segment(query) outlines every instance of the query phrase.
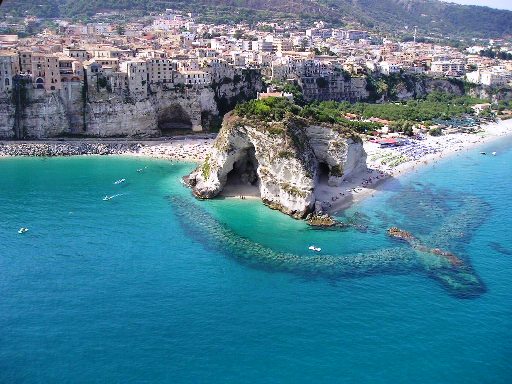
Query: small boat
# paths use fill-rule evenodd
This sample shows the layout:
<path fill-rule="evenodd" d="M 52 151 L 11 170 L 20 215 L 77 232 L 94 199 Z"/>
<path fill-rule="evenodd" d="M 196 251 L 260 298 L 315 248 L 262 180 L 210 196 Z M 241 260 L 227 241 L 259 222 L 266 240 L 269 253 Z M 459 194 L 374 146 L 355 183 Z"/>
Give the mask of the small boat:
<path fill-rule="evenodd" d="M 120 179 L 114 182 L 115 185 L 117 185 L 125 182 L 126 180 L 127 179 L 124 178 Z"/>
<path fill-rule="evenodd" d="M 314 245 L 312 245 L 308 247 L 308 249 L 316 252 L 320 252 L 321 250 L 321 248 L 313 246 Z"/>
<path fill-rule="evenodd" d="M 485 155 L 486 155 L 486 152 L 480 152 L 480 154 Z"/>
<path fill-rule="evenodd" d="M 18 230 L 19 235 L 20 234 L 22 234 L 28 232 L 28 228 L 22 227 Z"/>
<path fill-rule="evenodd" d="M 492 155 L 495 156 L 496 156 L 497 152 L 492 152 Z"/>
<path fill-rule="evenodd" d="M 139 174 L 140 173 L 143 172 L 143 168 L 140 168 L 136 170 Z"/>

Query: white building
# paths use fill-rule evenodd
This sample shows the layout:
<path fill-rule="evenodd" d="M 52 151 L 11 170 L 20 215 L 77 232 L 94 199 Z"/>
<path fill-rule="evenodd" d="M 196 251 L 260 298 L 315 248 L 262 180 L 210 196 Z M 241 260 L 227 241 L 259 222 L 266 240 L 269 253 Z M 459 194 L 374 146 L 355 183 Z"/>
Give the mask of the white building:
<path fill-rule="evenodd" d="M 401 69 L 401 65 L 400 64 L 386 61 L 382 61 L 384 62 L 379 63 L 379 68 L 381 73 L 388 75 L 395 73 L 399 73 Z"/>
<path fill-rule="evenodd" d="M 439 74 L 443 74 L 445 75 L 449 73 L 455 73 L 458 75 L 463 75 L 465 72 L 466 63 L 462 60 L 452 60 L 448 61 L 433 61 L 431 64 L 431 72 Z"/>
<path fill-rule="evenodd" d="M 211 84 L 211 77 L 209 73 L 202 71 L 181 71 L 176 74 L 175 83 L 189 85 L 207 85 Z"/>

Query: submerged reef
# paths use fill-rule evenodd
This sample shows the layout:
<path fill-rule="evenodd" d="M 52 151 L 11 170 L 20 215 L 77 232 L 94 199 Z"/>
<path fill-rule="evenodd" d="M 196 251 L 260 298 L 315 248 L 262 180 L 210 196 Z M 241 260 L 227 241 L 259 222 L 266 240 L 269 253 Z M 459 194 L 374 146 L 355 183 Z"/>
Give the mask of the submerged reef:
<path fill-rule="evenodd" d="M 477 297 L 486 291 L 486 287 L 471 266 L 469 258 L 447 251 L 454 245 L 453 241 L 470 236 L 483 221 L 486 203 L 474 197 L 463 198 L 460 202 L 462 208 L 456 213 L 447 215 L 440 226 L 430 236 L 419 239 L 407 231 L 394 228 L 388 232 L 392 237 L 408 244 L 361 253 L 333 255 L 319 254 L 308 256 L 277 251 L 238 235 L 226 225 L 218 221 L 198 204 L 191 203 L 190 199 L 170 195 L 169 200 L 181 224 L 189 235 L 195 238 L 207 247 L 213 248 L 245 265 L 274 272 L 285 272 L 310 277 L 317 277 L 329 279 L 352 278 L 382 274 L 395 274 L 418 273 L 435 280 L 452 296 L 460 298 L 470 298 Z"/>

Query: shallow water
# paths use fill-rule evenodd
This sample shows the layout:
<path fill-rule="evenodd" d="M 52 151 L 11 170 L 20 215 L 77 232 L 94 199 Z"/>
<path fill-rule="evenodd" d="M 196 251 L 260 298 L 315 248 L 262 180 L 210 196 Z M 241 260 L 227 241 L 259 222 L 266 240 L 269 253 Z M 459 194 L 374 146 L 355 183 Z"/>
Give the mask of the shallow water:
<path fill-rule="evenodd" d="M 427 383 L 511 383 L 512 327 L 512 258 L 511 215 L 512 140 L 505 140 L 490 147 L 498 156 L 481 156 L 478 148 L 387 185 L 386 191 L 350 209 L 339 217 L 358 226 L 347 230 L 318 231 L 267 208 L 257 201 L 229 199 L 202 202 L 194 201 L 178 181 L 193 165 L 127 158 L 0 159 L 0 382 L 195 382 L 308 383 L 312 382 Z M 396 226 L 412 232 L 423 244 L 452 252 L 464 262 L 464 268 L 450 266 L 441 258 L 415 250 L 408 244 L 387 237 L 386 228 Z M 323 248 L 319 255 L 306 249 L 311 243 Z M 109 201 L 102 201 L 104 195 L 123 194 Z M 22 225 L 30 229 L 23 235 L 16 233 Z M 128 181 L 118 186 L 112 183 L 122 177 Z M 141 174 L 135 170 L 148 166 Z"/>

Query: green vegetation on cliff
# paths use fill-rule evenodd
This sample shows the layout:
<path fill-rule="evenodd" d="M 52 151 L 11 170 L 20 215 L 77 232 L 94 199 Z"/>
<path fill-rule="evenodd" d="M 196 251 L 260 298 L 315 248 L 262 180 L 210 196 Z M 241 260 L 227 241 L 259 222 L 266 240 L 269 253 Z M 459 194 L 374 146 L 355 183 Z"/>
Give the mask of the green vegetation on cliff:
<path fill-rule="evenodd" d="M 331 101 L 310 103 L 302 108 L 283 98 L 272 97 L 261 100 L 253 100 L 236 106 L 234 112 L 238 117 L 255 118 L 267 122 L 276 122 L 292 116 L 304 118 L 313 123 L 327 123 L 332 124 L 361 133 L 372 132 L 383 125 L 375 122 L 354 120 L 352 115 L 356 115 L 364 120 L 376 118 L 392 121 L 391 128 L 403 132 L 412 132 L 412 125 L 417 122 L 430 122 L 435 119 L 450 119 L 473 113 L 472 106 L 486 101 L 468 96 L 457 96 L 435 92 L 420 100 L 411 100 L 406 102 L 381 104 L 337 102 Z"/>
<path fill-rule="evenodd" d="M 424 99 L 412 100 L 406 102 L 398 103 L 373 104 L 369 103 L 359 103 L 351 104 L 347 102 L 336 103 L 334 102 L 312 103 L 309 107 L 319 109 L 319 113 L 330 114 L 336 113 L 341 114 L 351 113 L 366 118 L 374 117 L 393 121 L 404 120 L 420 122 L 440 118 L 447 119 L 473 113 L 471 106 L 476 104 L 485 102 L 486 100 L 464 96 L 457 96 L 444 93 L 433 92 Z"/>
<path fill-rule="evenodd" d="M 252 100 L 242 104 L 238 104 L 235 108 L 235 114 L 242 117 L 246 117 L 250 118 L 254 117 L 266 121 L 280 121 L 284 119 L 286 115 L 290 114 L 298 116 L 302 109 L 285 98 L 274 97 L 270 97 L 260 100 Z"/>

